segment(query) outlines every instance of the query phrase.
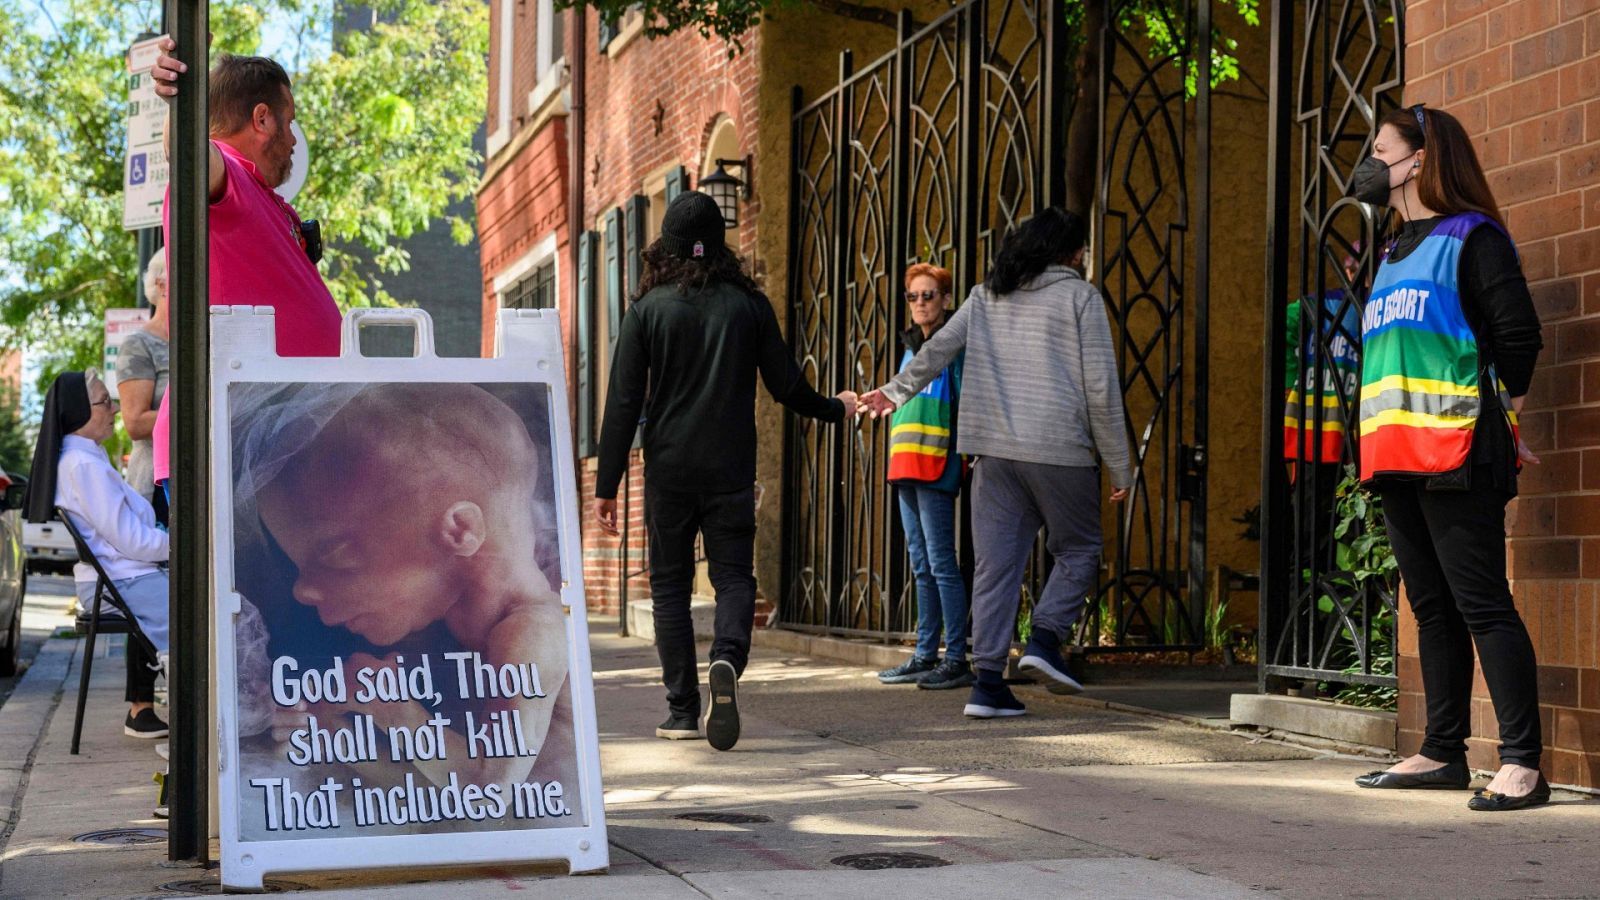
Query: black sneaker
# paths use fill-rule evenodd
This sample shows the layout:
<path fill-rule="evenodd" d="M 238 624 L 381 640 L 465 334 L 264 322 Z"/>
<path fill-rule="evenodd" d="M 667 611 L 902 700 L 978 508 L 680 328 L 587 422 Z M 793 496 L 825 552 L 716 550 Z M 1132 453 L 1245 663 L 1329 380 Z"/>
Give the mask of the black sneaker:
<path fill-rule="evenodd" d="M 877 676 L 879 681 L 884 684 L 897 684 L 918 682 L 938 667 L 938 660 L 913 657 L 900 665 L 879 672 Z"/>
<path fill-rule="evenodd" d="M 740 719 L 737 704 L 737 673 L 733 665 L 727 660 L 714 660 L 709 669 L 710 709 L 705 726 L 706 737 L 711 746 L 721 751 L 730 750 L 737 742 L 740 735 Z"/>
<path fill-rule="evenodd" d="M 947 690 L 965 687 L 974 683 L 975 677 L 967 663 L 963 660 L 947 658 L 932 671 L 928 673 L 917 682 L 918 689 L 937 690 Z"/>
<path fill-rule="evenodd" d="M 1002 682 L 998 687 L 989 686 L 979 683 L 973 685 L 969 699 L 964 708 L 964 716 L 985 719 L 1026 715 L 1026 708 L 1014 695 L 1008 686 Z"/>
<path fill-rule="evenodd" d="M 1030 638 L 1024 653 L 1018 663 L 1019 671 L 1043 678 L 1050 693 L 1061 695 L 1077 694 L 1083 691 L 1083 686 L 1068 674 L 1068 666 L 1060 651 L 1060 641 L 1051 633 L 1038 628 Z"/>
<path fill-rule="evenodd" d="M 701 734 L 696 715 L 672 713 L 669 718 L 655 729 L 655 735 L 659 738 L 670 740 L 691 740 L 700 738 Z"/>
<path fill-rule="evenodd" d="M 128 736 L 143 739 L 158 739 L 167 737 L 169 733 L 168 725 L 158 717 L 152 708 L 146 707 L 136 715 L 129 713 L 125 720 L 124 729 L 124 734 Z"/>

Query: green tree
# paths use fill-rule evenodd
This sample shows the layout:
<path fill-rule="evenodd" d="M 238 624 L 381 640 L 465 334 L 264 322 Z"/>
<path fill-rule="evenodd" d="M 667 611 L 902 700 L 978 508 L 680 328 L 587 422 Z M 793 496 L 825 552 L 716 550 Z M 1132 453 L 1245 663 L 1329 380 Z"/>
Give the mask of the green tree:
<path fill-rule="evenodd" d="M 307 136 L 312 170 L 296 204 L 304 217 L 321 220 L 328 243 L 322 268 L 340 307 L 405 302 L 383 289 L 382 276 L 410 266 L 400 242 L 443 216 L 451 201 L 470 195 L 482 163 L 471 142 L 485 115 L 487 20 L 482 0 L 367 0 L 378 22 L 367 31 L 345 32 L 328 44 L 335 0 L 212 0 L 215 52 L 258 53 L 263 27 L 273 16 L 299 23 L 285 62 L 296 87 L 297 119 Z M 0 0 L 0 54 L 9 61 L 0 73 L 0 344 L 45 355 L 40 377 L 46 382 L 64 368 L 92 365 L 100 358 L 103 311 L 135 303 L 136 249 L 134 235 L 121 229 L 126 47 L 140 31 L 157 31 L 161 9 L 157 0 Z M 472 224 L 452 218 L 452 231 L 463 244 L 471 238 Z M 354 248 L 369 254 L 376 266 L 359 267 Z"/>
<path fill-rule="evenodd" d="M 844 0 L 589 0 L 586 5 L 598 9 L 601 16 L 614 21 L 633 8 L 644 14 L 646 36 L 659 37 L 687 30 L 728 43 L 730 56 L 742 51 L 742 36 L 768 16 L 781 15 L 784 10 L 805 6 L 878 26 L 897 28 L 897 13 L 890 6 Z M 1098 0 L 1056 0 L 1064 4 L 1064 20 L 1071 31 L 1066 44 L 1066 91 L 1073 100 L 1068 114 L 1066 159 L 1062 161 L 1068 174 L 1067 207 L 1082 212 L 1092 206 L 1099 111 L 1098 45 L 1088 37 L 1099 34 L 1104 20 L 1104 5 Z M 1143 36 L 1152 58 L 1166 57 L 1187 44 L 1195 30 L 1187 0 L 1126 0 L 1117 6 L 1117 29 Z M 1212 29 L 1211 80 L 1213 87 L 1242 76 L 1234 52 L 1238 42 L 1220 29 Z M 1221 6 L 1234 9 L 1248 26 L 1258 26 L 1260 0 L 1222 0 Z M 1185 81 L 1191 97 L 1195 92 L 1198 64 L 1192 60 Z M 557 8 L 576 7 L 582 0 L 555 0 Z"/>
<path fill-rule="evenodd" d="M 20 398 L 15 391 L 8 386 L 0 386 L 0 469 L 9 474 L 29 475 L 36 436 L 24 420 L 21 409 Z"/>

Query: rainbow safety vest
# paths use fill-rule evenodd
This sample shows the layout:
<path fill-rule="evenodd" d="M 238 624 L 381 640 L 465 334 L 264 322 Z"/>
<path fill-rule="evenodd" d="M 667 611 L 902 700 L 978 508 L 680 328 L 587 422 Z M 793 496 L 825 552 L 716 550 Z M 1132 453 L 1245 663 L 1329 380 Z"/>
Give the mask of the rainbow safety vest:
<path fill-rule="evenodd" d="M 1360 401 L 1360 477 L 1364 480 L 1388 474 L 1421 475 L 1445 473 L 1460 468 L 1468 459 L 1480 410 L 1480 356 L 1476 338 L 1463 312 L 1458 291 L 1458 266 L 1464 241 L 1479 225 L 1501 226 L 1478 212 L 1445 217 L 1416 249 L 1399 261 L 1385 260 L 1378 269 L 1362 319 L 1363 356 Z M 1504 414 L 1515 436 L 1516 418 L 1504 389 L 1491 369 L 1487 373 L 1500 392 Z"/>
<path fill-rule="evenodd" d="M 1359 385 L 1359 313 L 1355 304 L 1344 302 L 1342 290 L 1328 290 L 1323 297 L 1323 313 L 1319 316 L 1314 299 L 1306 297 L 1290 305 L 1287 320 L 1286 400 L 1284 426 L 1284 459 L 1336 464 L 1342 461 L 1346 434 L 1345 405 L 1355 398 Z M 1317 335 L 1319 327 L 1328 341 L 1319 374 L 1314 365 L 1317 355 Z M 1316 421 L 1320 406 L 1322 422 Z"/>
<path fill-rule="evenodd" d="M 888 479 L 891 483 L 913 483 L 928 484 L 953 492 L 959 489 L 960 465 L 948 465 L 954 454 L 954 430 L 956 401 L 959 394 L 962 357 L 958 358 L 944 369 L 919 393 L 894 412 L 890 420 Z M 908 348 L 899 368 L 903 370 L 915 356 Z"/>

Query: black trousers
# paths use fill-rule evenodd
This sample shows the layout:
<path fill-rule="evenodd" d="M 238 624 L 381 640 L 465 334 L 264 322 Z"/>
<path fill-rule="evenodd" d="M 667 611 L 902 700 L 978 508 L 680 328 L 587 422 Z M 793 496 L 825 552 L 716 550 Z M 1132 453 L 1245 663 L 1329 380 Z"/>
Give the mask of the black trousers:
<path fill-rule="evenodd" d="M 1392 546 L 1418 627 L 1420 664 L 1426 698 L 1427 726 L 1421 753 L 1444 763 L 1464 759 L 1469 729 L 1475 646 L 1498 719 L 1501 762 L 1538 768 L 1542 752 L 1535 652 L 1523 622 L 1515 608 L 1507 581 L 1504 512 L 1511 495 L 1479 480 L 1473 489 L 1462 491 L 1425 490 L 1420 480 L 1389 483 L 1379 488 Z"/>
<path fill-rule="evenodd" d="M 741 675 L 747 663 L 754 617 L 756 582 L 753 570 L 755 513 L 754 486 L 730 493 L 687 493 L 646 483 L 645 517 L 650 549 L 650 578 L 656 642 L 669 704 L 673 713 L 698 717 L 701 709 L 694 632 L 690 609 L 695 570 L 695 537 L 702 536 L 716 602 L 714 636 L 709 659 L 728 660 Z"/>
<path fill-rule="evenodd" d="M 126 667 L 125 700 L 130 703 L 153 703 L 155 698 L 154 688 L 159 662 L 145 647 L 144 643 L 129 636 L 127 643 L 125 661 Z"/>

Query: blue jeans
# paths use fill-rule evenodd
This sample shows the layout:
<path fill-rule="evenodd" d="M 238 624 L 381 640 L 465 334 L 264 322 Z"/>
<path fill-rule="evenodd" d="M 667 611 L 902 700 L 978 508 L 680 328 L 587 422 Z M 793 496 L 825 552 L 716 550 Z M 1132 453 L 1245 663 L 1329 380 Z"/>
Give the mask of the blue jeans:
<path fill-rule="evenodd" d="M 137 620 L 141 629 L 155 646 L 158 653 L 168 652 L 169 610 L 169 575 L 164 571 L 156 571 L 130 578 L 114 581 L 115 586 Z M 74 584 L 82 608 L 86 612 L 93 609 L 96 581 L 81 581 Z M 108 602 L 102 605 L 102 615 L 108 611 L 115 612 Z"/>
<path fill-rule="evenodd" d="M 916 656 L 922 659 L 937 659 L 942 630 L 947 658 L 964 661 L 967 653 L 969 608 L 967 591 L 959 568 L 954 538 L 954 494 L 929 487 L 898 485 L 896 489 L 907 548 L 916 585 L 918 616 Z"/>

